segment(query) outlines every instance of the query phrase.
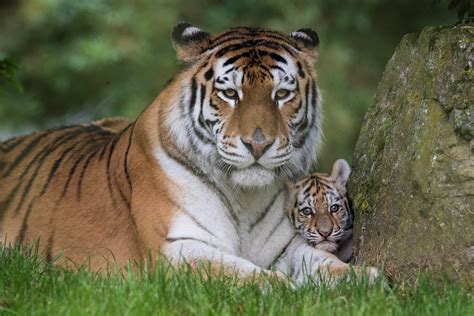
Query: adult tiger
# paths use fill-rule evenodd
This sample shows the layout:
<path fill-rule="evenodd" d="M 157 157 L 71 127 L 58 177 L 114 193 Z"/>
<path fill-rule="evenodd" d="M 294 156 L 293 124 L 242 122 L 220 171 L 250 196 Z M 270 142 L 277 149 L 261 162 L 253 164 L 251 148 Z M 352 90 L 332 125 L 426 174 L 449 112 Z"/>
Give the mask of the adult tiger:
<path fill-rule="evenodd" d="M 66 257 L 76 263 L 87 261 L 95 270 L 112 261 L 123 266 L 129 259 L 141 260 L 151 251 L 160 251 L 174 262 L 202 260 L 247 275 L 257 272 L 267 273 L 272 265 L 300 282 L 309 275 L 313 276 L 318 269 L 344 275 L 348 266 L 329 253 L 310 247 L 295 231 L 283 210 L 287 178 L 296 179 L 308 171 L 314 161 L 321 137 L 321 100 L 312 66 L 319 39 L 314 31 L 305 28 L 288 35 L 258 28 L 233 28 L 216 35 L 211 35 L 186 23 L 180 23 L 173 30 L 172 39 L 179 58 L 187 63 L 187 67 L 176 75 L 154 102 L 133 123 L 119 132 L 96 125 L 64 127 L 13 139 L 0 146 L 1 189 L 0 194 L 1 234 L 9 242 L 26 242 L 40 238 L 40 246 L 50 258 L 63 251 Z"/>

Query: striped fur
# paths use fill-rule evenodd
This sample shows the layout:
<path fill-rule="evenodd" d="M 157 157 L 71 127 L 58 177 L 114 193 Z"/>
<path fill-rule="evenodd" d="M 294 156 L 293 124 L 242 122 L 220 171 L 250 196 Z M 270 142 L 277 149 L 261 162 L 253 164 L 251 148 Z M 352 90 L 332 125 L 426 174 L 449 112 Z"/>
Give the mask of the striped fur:
<path fill-rule="evenodd" d="M 351 241 L 354 216 L 350 201 L 347 196 L 345 187 L 350 171 L 348 164 L 343 160 L 339 160 L 334 163 L 332 174 L 314 173 L 304 177 L 294 185 L 292 195 L 287 204 L 287 212 L 293 225 L 306 241 L 315 248 L 334 253 L 343 261 L 348 262 L 352 256 L 352 245 Z"/>
<path fill-rule="evenodd" d="M 256 273 L 274 275 L 268 269 L 273 266 L 299 283 L 314 278 L 317 271 L 345 274 L 348 267 L 333 255 L 309 246 L 295 231 L 283 210 L 287 190 L 285 181 L 298 178 L 307 172 L 315 159 L 321 137 L 321 99 L 313 69 L 313 65 L 318 39 L 313 31 L 304 29 L 285 35 L 281 33 L 257 28 L 233 28 L 214 36 L 182 22 L 175 27 L 172 38 L 178 57 L 188 65 L 175 76 L 151 105 L 130 125 L 93 124 L 63 127 L 13 139 L 0 145 L 0 233 L 8 243 L 33 241 L 40 237 L 40 247 L 49 259 L 63 253 L 62 262 L 75 264 L 88 263 L 92 269 L 101 269 L 112 263 L 123 267 L 129 260 L 140 261 L 160 251 L 174 263 L 202 261 L 210 262 L 215 268 L 238 272 L 244 277 Z"/>

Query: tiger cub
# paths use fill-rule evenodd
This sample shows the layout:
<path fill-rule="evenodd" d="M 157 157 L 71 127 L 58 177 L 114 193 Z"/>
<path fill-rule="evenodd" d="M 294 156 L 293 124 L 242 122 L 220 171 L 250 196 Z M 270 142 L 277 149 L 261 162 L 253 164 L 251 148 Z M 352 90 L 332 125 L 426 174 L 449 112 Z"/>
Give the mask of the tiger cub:
<path fill-rule="evenodd" d="M 332 171 L 330 175 L 322 173 L 314 173 L 304 177 L 295 184 L 290 184 L 289 196 L 287 198 L 286 209 L 291 221 L 298 231 L 309 244 L 318 249 L 336 254 L 341 261 L 348 262 L 352 257 L 352 231 L 354 218 L 354 214 L 349 201 L 346 195 L 346 184 L 350 174 L 351 170 L 348 164 L 345 160 L 340 159 L 333 164 Z"/>

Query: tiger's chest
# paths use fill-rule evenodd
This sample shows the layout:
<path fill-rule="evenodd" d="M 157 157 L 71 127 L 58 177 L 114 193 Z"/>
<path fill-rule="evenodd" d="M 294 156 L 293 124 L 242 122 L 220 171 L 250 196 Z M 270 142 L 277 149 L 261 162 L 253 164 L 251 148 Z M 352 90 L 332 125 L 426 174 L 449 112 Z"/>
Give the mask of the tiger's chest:
<path fill-rule="evenodd" d="M 200 173 L 158 153 L 157 158 L 168 176 L 174 182 L 176 189 L 172 193 L 174 202 L 176 206 L 175 214 L 168 231 L 168 240 L 186 239 L 198 241 L 210 249 L 217 249 L 226 253 L 245 258 L 261 266 L 269 265 L 294 234 L 294 230 L 283 210 L 286 187 L 281 183 L 264 189 L 256 190 L 249 189 L 236 191 L 222 181 L 214 180 L 210 171 L 206 173 Z"/>
<path fill-rule="evenodd" d="M 279 254 L 288 242 L 294 235 L 294 229 L 291 224 L 283 209 L 285 200 L 285 188 L 278 187 L 270 192 L 260 192 L 256 194 L 251 194 L 248 199 L 242 198 L 243 204 L 247 206 L 242 209 L 242 218 L 239 236 L 241 245 L 241 256 L 261 266 L 268 267 Z"/>

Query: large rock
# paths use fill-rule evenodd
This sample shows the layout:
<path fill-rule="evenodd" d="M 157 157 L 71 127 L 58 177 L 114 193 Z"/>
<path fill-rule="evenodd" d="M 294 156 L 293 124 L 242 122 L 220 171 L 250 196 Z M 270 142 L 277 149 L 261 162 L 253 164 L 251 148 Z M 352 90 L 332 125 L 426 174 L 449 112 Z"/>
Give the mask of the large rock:
<path fill-rule="evenodd" d="M 357 143 L 353 160 L 353 173 L 348 187 L 357 213 L 355 239 L 358 244 L 357 262 L 364 262 L 371 265 L 385 265 L 387 274 L 398 279 L 411 280 L 420 272 L 430 270 L 439 275 L 442 270 L 449 275 L 461 275 L 468 280 L 474 281 L 474 112 L 474 26 L 469 26 L 425 28 L 420 34 L 408 34 L 402 40 L 386 68 L 372 107 L 368 111 Z"/>

